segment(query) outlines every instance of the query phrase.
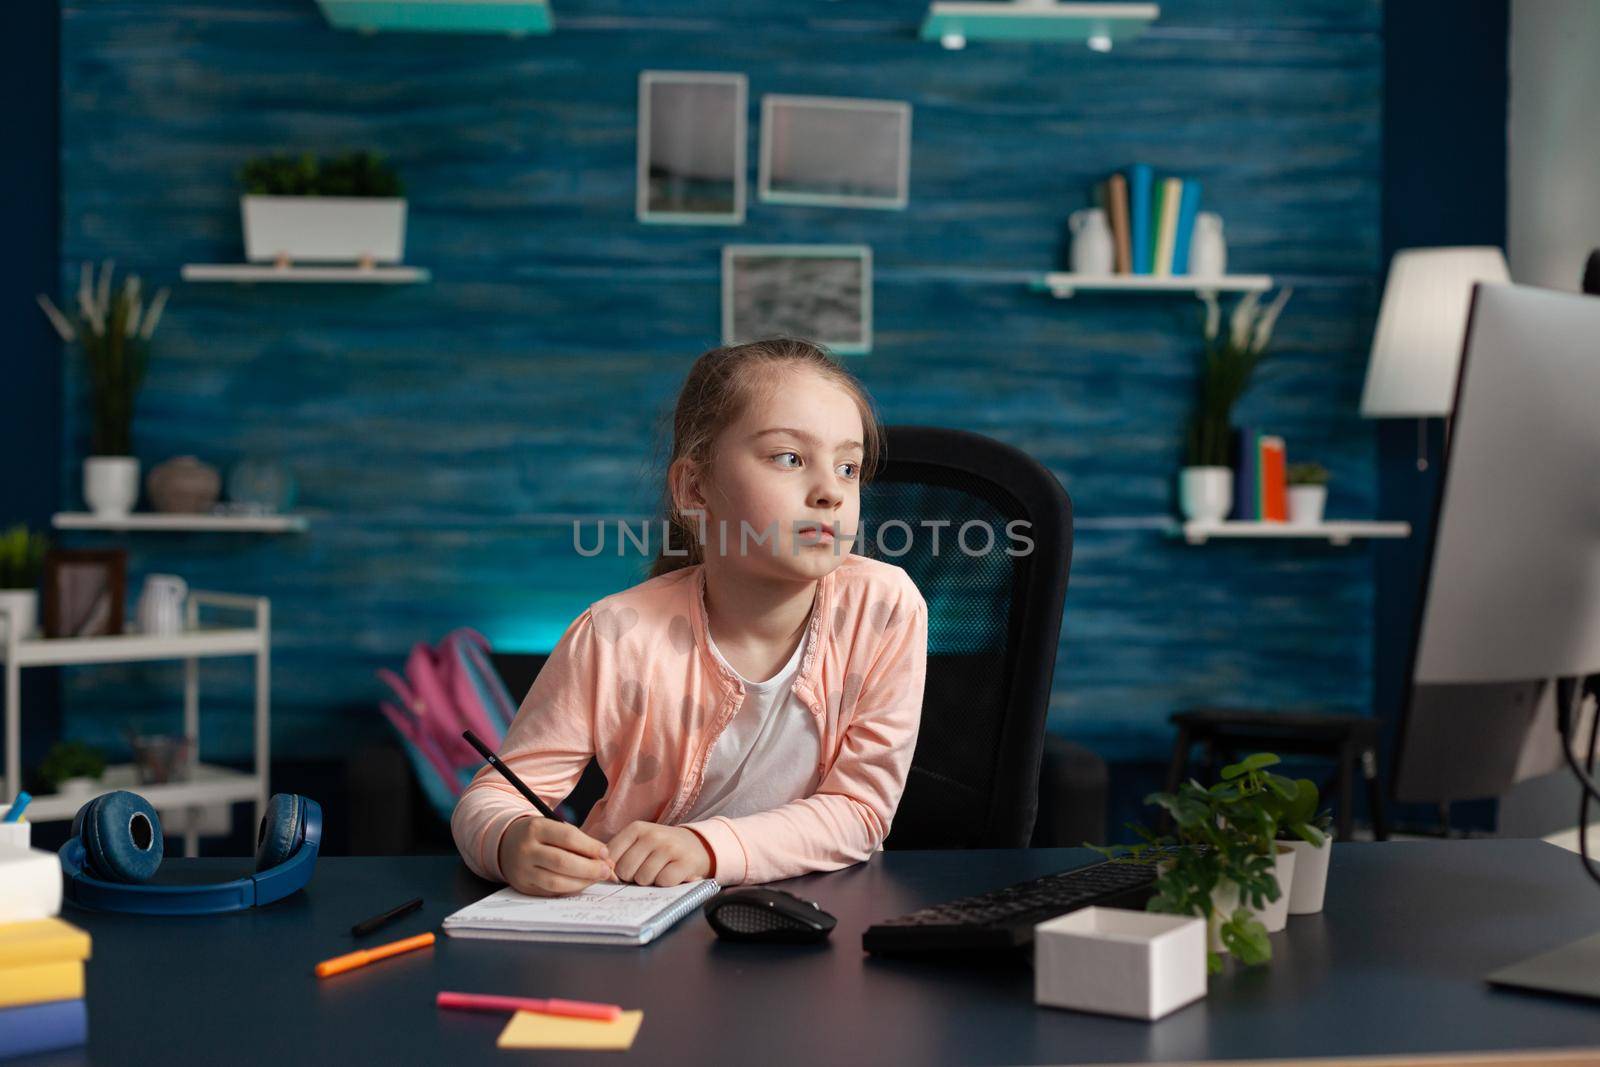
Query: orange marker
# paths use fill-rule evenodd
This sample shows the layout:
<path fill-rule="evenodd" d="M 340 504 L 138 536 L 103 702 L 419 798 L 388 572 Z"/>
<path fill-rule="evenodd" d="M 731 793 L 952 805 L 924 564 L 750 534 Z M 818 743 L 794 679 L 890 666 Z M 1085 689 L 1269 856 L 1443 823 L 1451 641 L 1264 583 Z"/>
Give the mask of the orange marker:
<path fill-rule="evenodd" d="M 316 965 L 315 972 L 320 979 L 346 972 L 389 957 L 432 945 L 436 940 L 434 932 L 428 932 L 369 949 L 359 950 L 324 961 Z"/>

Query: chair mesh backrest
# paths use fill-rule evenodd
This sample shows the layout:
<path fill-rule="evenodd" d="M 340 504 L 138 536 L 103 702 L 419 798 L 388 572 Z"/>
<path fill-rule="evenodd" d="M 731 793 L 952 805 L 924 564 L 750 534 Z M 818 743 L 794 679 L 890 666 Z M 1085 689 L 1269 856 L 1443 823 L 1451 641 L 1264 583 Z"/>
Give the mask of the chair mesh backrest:
<path fill-rule="evenodd" d="M 904 568 L 929 605 L 929 656 L 921 725 L 910 777 L 885 848 L 1021 847 L 1029 842 L 1036 810 L 1038 770 L 1071 548 L 1070 502 L 1058 481 L 1046 469 L 1011 447 L 960 430 L 889 426 L 887 466 L 863 491 L 863 553 Z M 1013 541 L 1007 526 L 1017 519 L 1028 523 Z M 879 528 L 896 518 L 911 527 L 909 538 L 899 527 Z M 938 528 L 938 546 L 924 520 L 950 523 Z"/>

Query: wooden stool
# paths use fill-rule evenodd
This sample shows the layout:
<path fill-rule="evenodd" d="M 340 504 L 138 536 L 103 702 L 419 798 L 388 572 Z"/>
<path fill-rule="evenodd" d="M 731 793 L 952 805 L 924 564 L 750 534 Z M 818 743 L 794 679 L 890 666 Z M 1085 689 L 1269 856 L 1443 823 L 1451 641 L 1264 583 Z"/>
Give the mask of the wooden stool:
<path fill-rule="evenodd" d="M 1377 719 L 1363 715 L 1257 711 L 1222 708 L 1206 708 L 1174 713 L 1170 720 L 1178 730 L 1167 778 L 1166 790 L 1173 793 L 1184 778 L 1192 745 L 1197 742 L 1206 745 L 1208 766 L 1215 768 L 1219 751 L 1231 761 L 1255 751 L 1319 756 L 1333 760 L 1337 767 L 1338 803 L 1335 811 L 1337 839 L 1349 841 L 1352 824 L 1354 770 L 1358 759 L 1366 782 L 1375 839 L 1388 839 L 1377 769 L 1380 724 Z"/>

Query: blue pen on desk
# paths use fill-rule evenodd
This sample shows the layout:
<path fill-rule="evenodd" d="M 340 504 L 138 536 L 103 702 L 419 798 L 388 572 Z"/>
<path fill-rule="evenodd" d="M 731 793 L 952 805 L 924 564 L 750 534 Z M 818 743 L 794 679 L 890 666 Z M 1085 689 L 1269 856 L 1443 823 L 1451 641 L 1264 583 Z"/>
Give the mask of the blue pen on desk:
<path fill-rule="evenodd" d="M 7 822 L 18 822 L 24 810 L 31 801 L 32 797 L 28 792 L 24 791 L 19 793 L 4 817 L 0 821 Z"/>

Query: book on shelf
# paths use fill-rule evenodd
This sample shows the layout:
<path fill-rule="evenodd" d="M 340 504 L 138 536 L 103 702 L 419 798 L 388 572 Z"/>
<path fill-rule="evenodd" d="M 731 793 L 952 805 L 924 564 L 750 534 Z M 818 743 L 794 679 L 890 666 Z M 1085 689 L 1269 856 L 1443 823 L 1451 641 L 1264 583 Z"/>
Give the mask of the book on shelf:
<path fill-rule="evenodd" d="M 1274 435 L 1259 435 L 1258 440 L 1258 517 L 1261 521 L 1286 522 L 1288 518 L 1286 470 L 1286 450 L 1283 437 Z"/>
<path fill-rule="evenodd" d="M 1162 180 L 1159 218 L 1154 259 L 1154 273 L 1161 276 L 1173 275 L 1174 250 L 1177 236 L 1177 225 L 1183 186 L 1182 178 L 1169 177 Z"/>
<path fill-rule="evenodd" d="M 1182 192 L 1175 233 L 1175 242 L 1172 259 L 1172 273 L 1181 275 L 1189 273 L 1189 258 L 1195 219 L 1198 210 L 1200 195 L 1200 184 L 1192 179 L 1183 179 L 1182 184 Z"/>
<path fill-rule="evenodd" d="M 1105 197 L 1108 210 L 1108 219 L 1113 239 L 1114 259 L 1114 273 L 1127 275 L 1131 270 L 1131 263 L 1129 230 L 1128 181 L 1122 173 L 1115 173 L 1107 180 Z"/>
<path fill-rule="evenodd" d="M 1135 164 L 1128 168 L 1127 178 L 1129 190 L 1130 238 L 1131 273 L 1145 275 L 1151 274 L 1151 244 L 1154 176 L 1152 168 L 1145 164 Z"/>
<path fill-rule="evenodd" d="M 1258 472 L 1257 432 L 1252 425 L 1242 425 L 1235 430 L 1232 443 L 1233 463 L 1235 474 L 1234 482 L 1233 505 L 1228 517 L 1229 521 L 1253 522 L 1259 518 L 1258 505 Z"/>

